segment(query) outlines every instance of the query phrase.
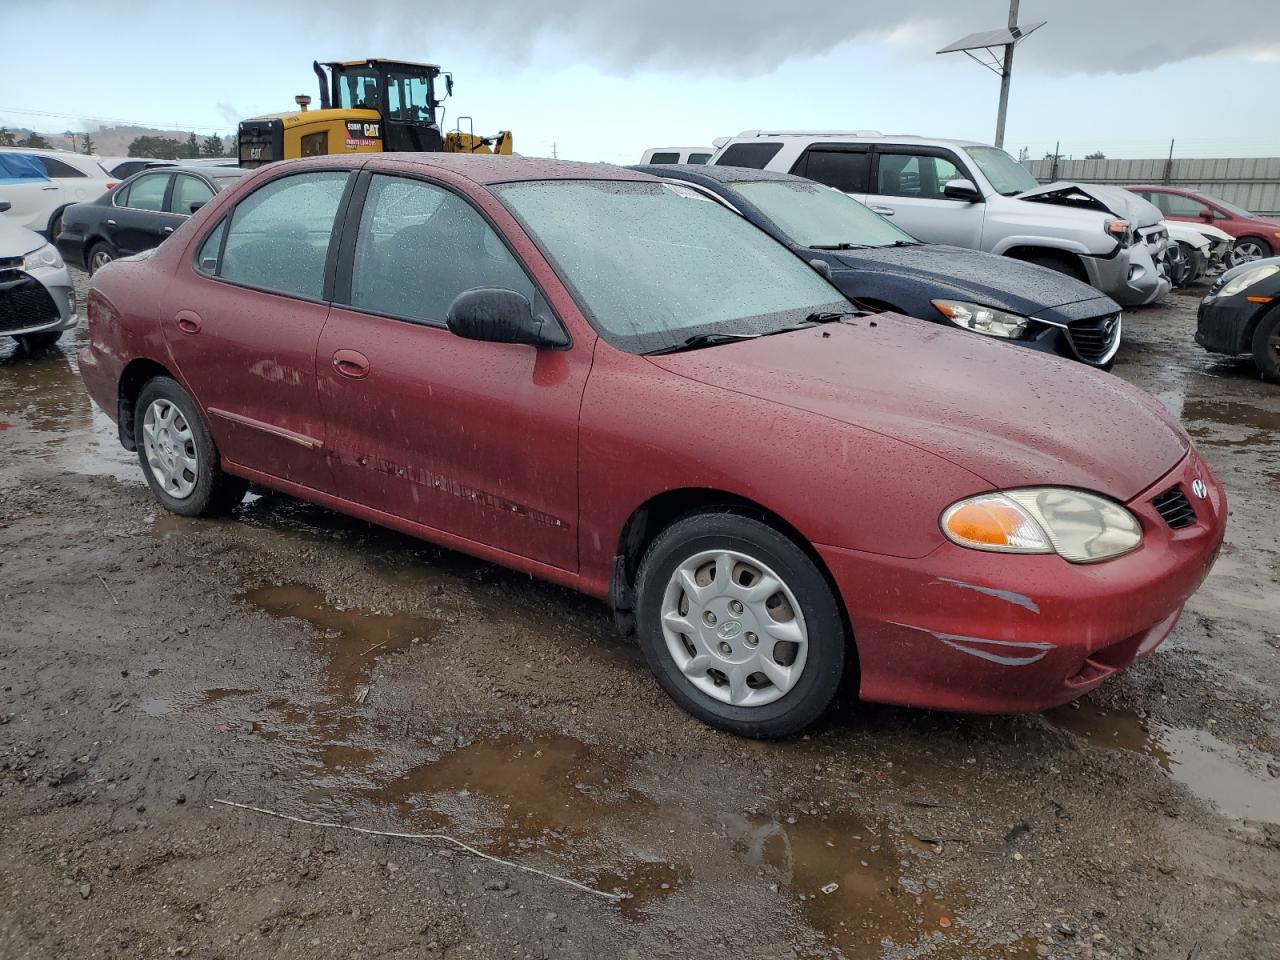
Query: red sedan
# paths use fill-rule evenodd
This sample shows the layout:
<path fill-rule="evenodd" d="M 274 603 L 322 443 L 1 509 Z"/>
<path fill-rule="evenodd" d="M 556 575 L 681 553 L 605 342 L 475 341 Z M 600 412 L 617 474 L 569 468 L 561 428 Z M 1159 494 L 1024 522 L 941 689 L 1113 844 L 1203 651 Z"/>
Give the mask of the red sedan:
<path fill-rule="evenodd" d="M 605 598 L 637 636 L 658 681 L 682 707 L 711 724 L 752 736 L 783 736 L 817 719 L 849 673 L 867 700 L 975 711 L 1041 710 L 1075 698 L 1159 645 L 1211 565 L 1224 533 L 1225 493 L 1175 421 L 1148 395 L 1106 374 L 906 317 L 861 315 L 818 272 L 730 211 L 678 186 L 614 167 L 505 158 L 399 155 L 321 158 L 267 166 L 211 201 L 152 254 L 113 263 L 94 276 L 81 370 L 95 401 L 115 418 L 158 500 L 175 513 L 201 515 L 236 505 L 251 481 Z"/>
<path fill-rule="evenodd" d="M 1239 264 L 1270 257 L 1280 252 L 1280 220 L 1261 217 L 1218 197 L 1182 188 L 1157 185 L 1138 185 L 1126 188 L 1157 206 L 1167 219 L 1213 225 L 1236 238 L 1233 253 L 1234 264 Z"/>

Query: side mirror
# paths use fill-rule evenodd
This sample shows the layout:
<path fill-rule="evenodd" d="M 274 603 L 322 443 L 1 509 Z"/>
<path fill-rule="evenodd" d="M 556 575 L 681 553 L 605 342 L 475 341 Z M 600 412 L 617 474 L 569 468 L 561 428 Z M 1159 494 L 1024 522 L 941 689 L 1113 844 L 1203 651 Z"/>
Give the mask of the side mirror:
<path fill-rule="evenodd" d="M 198 201 L 194 201 L 189 204 L 189 209 L 191 214 L 194 214 L 205 205 L 209 201 L 203 200 Z"/>
<path fill-rule="evenodd" d="M 817 272 L 830 282 L 832 279 L 832 270 L 829 262 L 820 258 L 814 258 L 809 261 L 809 265 Z"/>
<path fill-rule="evenodd" d="M 1203 208 L 1200 212 L 1200 218 L 1207 223 L 1211 223 L 1215 218 L 1214 212 L 1208 208 Z"/>
<path fill-rule="evenodd" d="M 11 202 L 6 200 L 0 199 L 0 213 L 4 213 L 11 209 Z"/>
<path fill-rule="evenodd" d="M 526 297 L 515 291 L 499 288 L 474 288 L 462 292 L 454 299 L 447 313 L 446 322 L 449 330 L 456 335 L 468 339 L 498 343 L 525 344 L 537 347 L 562 347 L 568 345 L 568 339 L 558 327 L 544 332 L 545 322 L 533 316 L 532 306 Z"/>
<path fill-rule="evenodd" d="M 966 179 L 958 179 L 947 182 L 944 186 L 943 194 L 948 199 L 971 203 L 982 202 L 983 198 L 973 181 Z"/>

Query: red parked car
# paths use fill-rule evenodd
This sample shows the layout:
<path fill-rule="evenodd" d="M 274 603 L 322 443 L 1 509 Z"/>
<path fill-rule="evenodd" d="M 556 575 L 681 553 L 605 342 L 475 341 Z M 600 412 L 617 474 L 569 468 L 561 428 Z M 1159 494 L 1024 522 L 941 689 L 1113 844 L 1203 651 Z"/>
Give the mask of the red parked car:
<path fill-rule="evenodd" d="M 1181 188 L 1157 185 L 1137 185 L 1126 188 L 1157 206 L 1167 219 L 1212 225 L 1221 229 L 1236 239 L 1233 254 L 1233 264 L 1239 264 L 1280 254 L 1280 220 L 1258 216 L 1215 196 Z"/>
<path fill-rule="evenodd" d="M 851 675 L 867 700 L 972 711 L 1040 710 L 1073 699 L 1153 649 L 1168 633 L 1217 554 L 1227 513 L 1223 489 L 1173 418 L 1152 398 L 1110 375 L 922 321 L 863 315 L 817 272 L 744 219 L 684 188 L 611 166 L 438 154 L 317 158 L 266 166 L 207 204 L 152 254 L 110 264 L 94 276 L 81 373 L 165 508 L 189 516 L 232 507 L 252 481 L 610 600 L 622 625 L 634 628 L 657 680 L 685 709 L 716 726 L 752 736 L 783 736 L 817 719 Z"/>

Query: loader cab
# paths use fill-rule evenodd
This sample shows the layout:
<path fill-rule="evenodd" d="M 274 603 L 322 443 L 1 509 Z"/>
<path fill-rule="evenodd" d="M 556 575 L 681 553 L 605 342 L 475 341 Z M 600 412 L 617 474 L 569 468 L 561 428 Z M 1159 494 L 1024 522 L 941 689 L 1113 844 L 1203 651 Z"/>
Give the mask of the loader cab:
<path fill-rule="evenodd" d="M 361 129 L 349 131 L 357 139 L 380 140 L 384 151 L 441 151 L 442 137 L 439 126 L 440 104 L 436 94 L 436 81 L 442 75 L 439 67 L 434 65 L 375 59 L 361 61 L 317 63 L 312 66 L 320 80 L 322 106 L 346 110 L 372 110 L 380 116 L 379 122 L 349 121 Z M 444 74 L 446 96 L 452 92 L 452 76 Z"/>

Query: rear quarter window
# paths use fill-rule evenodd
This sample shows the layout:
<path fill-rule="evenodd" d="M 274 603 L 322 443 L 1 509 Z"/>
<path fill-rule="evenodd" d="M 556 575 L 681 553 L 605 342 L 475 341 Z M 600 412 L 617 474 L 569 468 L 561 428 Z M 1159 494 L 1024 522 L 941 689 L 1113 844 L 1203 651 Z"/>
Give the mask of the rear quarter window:
<path fill-rule="evenodd" d="M 731 144 L 716 161 L 714 165 L 738 167 L 763 170 L 782 148 L 782 143 L 743 142 Z"/>

